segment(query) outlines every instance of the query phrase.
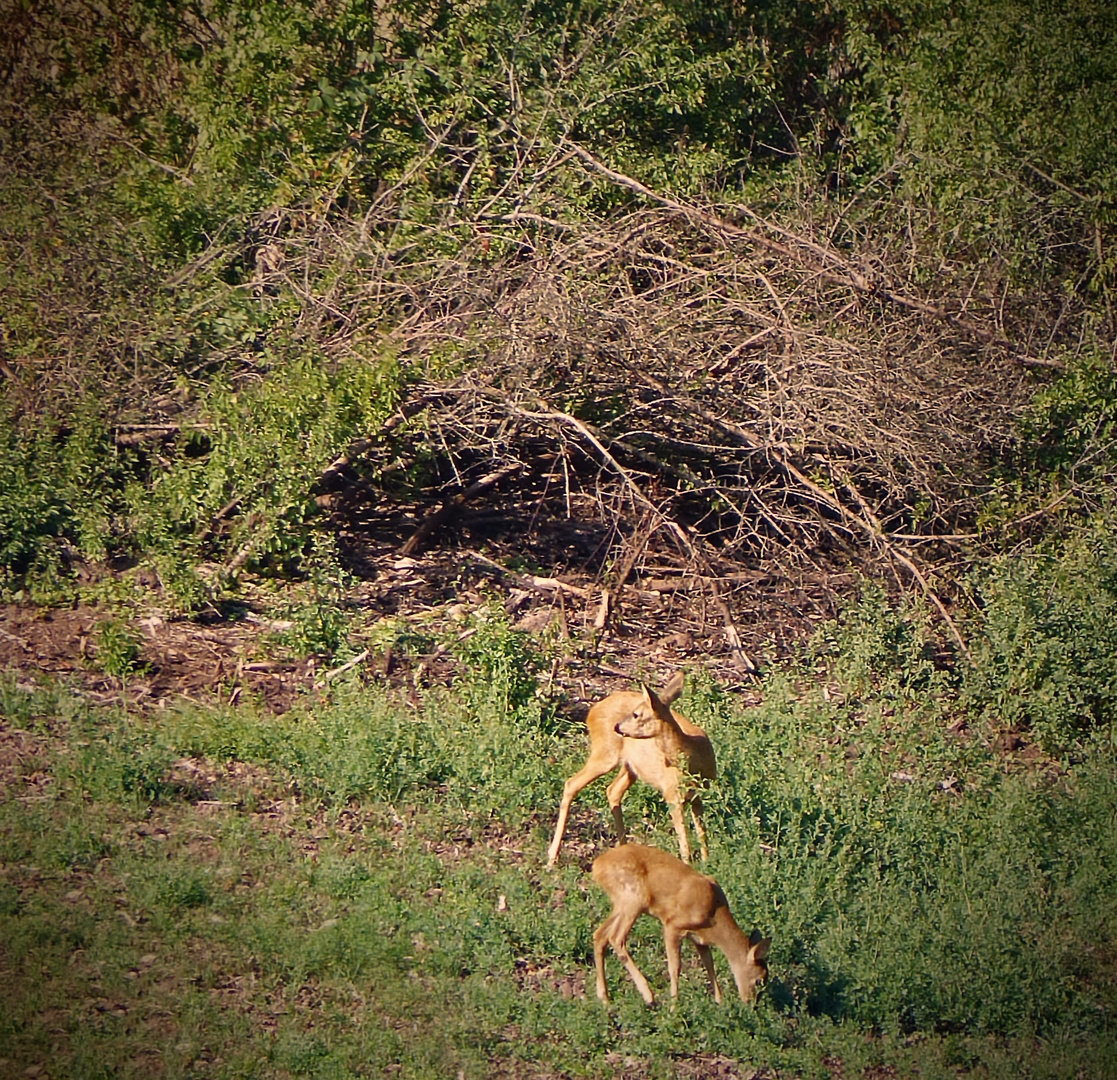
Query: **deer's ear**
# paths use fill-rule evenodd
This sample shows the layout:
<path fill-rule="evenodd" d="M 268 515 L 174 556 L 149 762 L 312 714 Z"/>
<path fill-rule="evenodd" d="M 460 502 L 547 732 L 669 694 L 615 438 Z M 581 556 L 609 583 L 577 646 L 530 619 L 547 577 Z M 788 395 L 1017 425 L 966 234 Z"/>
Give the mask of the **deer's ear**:
<path fill-rule="evenodd" d="M 680 670 L 675 673 L 672 677 L 664 686 L 659 694 L 661 701 L 665 704 L 670 704 L 678 698 L 681 693 L 685 683 L 685 673 Z"/>
<path fill-rule="evenodd" d="M 760 936 L 758 931 L 754 931 L 750 939 L 752 958 L 756 961 L 761 961 L 765 960 L 768 954 L 772 939 L 770 938 L 761 938 L 757 940 Z"/>
<path fill-rule="evenodd" d="M 641 684 L 641 688 L 644 696 L 645 701 L 652 710 L 656 711 L 657 707 L 662 704 L 654 691 L 649 688 L 646 684 Z"/>

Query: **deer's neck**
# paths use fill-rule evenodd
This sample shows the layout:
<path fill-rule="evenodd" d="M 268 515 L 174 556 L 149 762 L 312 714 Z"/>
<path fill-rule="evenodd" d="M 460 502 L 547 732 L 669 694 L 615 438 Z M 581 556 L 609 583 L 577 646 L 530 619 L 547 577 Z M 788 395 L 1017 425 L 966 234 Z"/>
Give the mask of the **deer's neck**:
<path fill-rule="evenodd" d="M 686 737 L 674 718 L 670 715 L 661 718 L 661 724 L 657 736 L 657 740 L 668 761 L 675 765 L 677 757 L 687 754 L 688 746 Z"/>
<path fill-rule="evenodd" d="M 702 931 L 703 940 L 708 944 L 717 946 L 727 958 L 741 997 L 745 998 L 751 995 L 755 982 L 755 965 L 751 956 L 751 942 L 737 924 L 726 905 L 718 905 L 710 926 Z"/>

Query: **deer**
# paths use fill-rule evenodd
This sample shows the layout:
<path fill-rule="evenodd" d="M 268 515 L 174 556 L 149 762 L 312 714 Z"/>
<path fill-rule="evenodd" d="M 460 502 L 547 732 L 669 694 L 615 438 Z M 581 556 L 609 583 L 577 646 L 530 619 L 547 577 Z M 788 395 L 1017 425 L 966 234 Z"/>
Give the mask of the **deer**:
<path fill-rule="evenodd" d="M 742 1003 L 753 1001 L 757 983 L 767 979 L 767 955 L 772 941 L 755 930 L 747 937 L 731 914 L 725 895 L 713 878 L 700 873 L 681 860 L 659 849 L 637 844 L 625 844 L 607 850 L 594 861 L 591 874 L 612 901 L 612 912 L 593 934 L 597 997 L 605 1004 L 609 999 L 605 975 L 605 947 L 612 946 L 648 1006 L 656 1002 L 652 989 L 627 950 L 627 938 L 639 915 L 647 913 L 662 921 L 673 1007 L 677 1000 L 682 939 L 689 937 L 695 943 L 716 1003 L 722 1002 L 710 946 L 718 946 L 728 959 Z"/>
<path fill-rule="evenodd" d="M 695 782 L 716 780 L 716 765 L 713 747 L 703 730 L 669 707 L 682 691 L 686 675 L 678 671 L 658 695 L 643 684 L 640 691 L 617 691 L 593 705 L 585 719 L 590 739 L 590 754 L 583 768 L 565 781 L 554 834 L 548 850 L 547 868 L 554 868 L 559 856 L 571 804 L 580 791 L 603 775 L 620 768 L 605 792 L 613 815 L 617 844 L 625 844 L 627 836 L 620 802 L 637 777 L 657 788 L 667 801 L 683 861 L 690 862 L 690 848 L 683 811 L 689 807 L 703 860 L 709 857 L 701 803 Z"/>

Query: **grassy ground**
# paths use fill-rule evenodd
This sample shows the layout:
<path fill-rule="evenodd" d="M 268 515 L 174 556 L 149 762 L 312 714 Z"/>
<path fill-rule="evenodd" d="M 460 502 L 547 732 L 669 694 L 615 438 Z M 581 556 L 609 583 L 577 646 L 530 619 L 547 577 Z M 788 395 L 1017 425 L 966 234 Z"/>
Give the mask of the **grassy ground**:
<path fill-rule="evenodd" d="M 592 934 L 608 907 L 585 870 L 608 836 L 602 783 L 582 794 L 559 869 L 542 867 L 562 779 L 581 763 L 585 736 L 538 701 L 512 668 L 410 707 L 354 680 L 277 718 L 263 710 L 193 707 L 138 716 L 89 706 L 64 688 L 36 689 L 9 679 L 0 686 L 0 1073 L 18 1077 L 464 1076 L 1097 1077 L 1116 1075 L 1117 770 L 1112 749 L 1096 744 L 1071 761 L 1018 761 L 993 752 L 962 724 L 952 733 L 934 696 L 833 697 L 773 680 L 762 706 L 744 712 L 709 682 L 691 688 L 681 707 L 713 735 L 723 778 L 710 796 L 711 864 L 741 923 L 773 934 L 772 980 L 755 1009 L 708 999 L 695 953 L 687 953 L 680 1006 L 647 1010 L 610 956 L 614 1005 L 606 1011 L 592 995 Z M 660 798 L 637 785 L 625 805 L 638 839 L 674 847 Z M 633 954 L 661 993 L 667 981 L 657 923 L 643 919 L 633 934 Z"/>

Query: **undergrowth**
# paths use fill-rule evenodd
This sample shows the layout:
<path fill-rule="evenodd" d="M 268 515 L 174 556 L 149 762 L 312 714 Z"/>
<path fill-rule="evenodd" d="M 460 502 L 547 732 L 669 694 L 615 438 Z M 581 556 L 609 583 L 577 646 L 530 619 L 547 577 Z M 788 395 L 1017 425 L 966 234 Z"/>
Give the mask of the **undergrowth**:
<path fill-rule="evenodd" d="M 978 729 L 942 722 L 957 702 L 916 679 L 888 694 L 819 689 L 809 668 L 769 678 L 763 705 L 744 710 L 711 679 L 697 678 L 680 705 L 715 741 L 721 778 L 709 795 L 711 866 L 741 924 L 773 934 L 772 977 L 756 1008 L 713 1005 L 691 952 L 678 1009 L 646 1009 L 613 956 L 608 961 L 615 1002 L 607 1011 L 592 998 L 592 933 L 607 905 L 573 854 L 547 873 L 543 855 L 563 779 L 582 763 L 585 739 L 541 700 L 526 642 L 498 623 L 481 624 L 471 639 L 492 659 L 454 689 L 428 693 L 412 706 L 354 677 L 284 714 L 191 705 L 143 716 L 93 708 L 64 690 L 0 683 L 9 779 L 0 809 L 0 941 L 6 942 L 0 1057 L 16 1074 L 51 1060 L 52 1075 L 149 1075 L 156 1060 L 163 1075 L 476 1076 L 546 1067 L 568 1076 L 613 1076 L 615 1053 L 640 1062 L 646 1076 L 671 1076 L 701 1055 L 723 1055 L 790 1076 L 825 1076 L 836 1058 L 851 1076 L 874 1065 L 927 1076 L 1105 1076 L 1117 1062 L 1112 1026 L 1117 995 L 1110 930 L 1117 915 L 1117 768 L 1106 740 L 1083 741 L 1074 760 L 1024 767 L 991 752 Z M 637 784 L 624 804 L 634 837 L 672 849 L 674 838 L 660 796 Z M 599 847 L 610 842 L 602 782 L 577 801 L 571 830 Z M 661 992 L 666 986 L 658 924 L 644 918 L 632 935 L 634 954 Z"/>

